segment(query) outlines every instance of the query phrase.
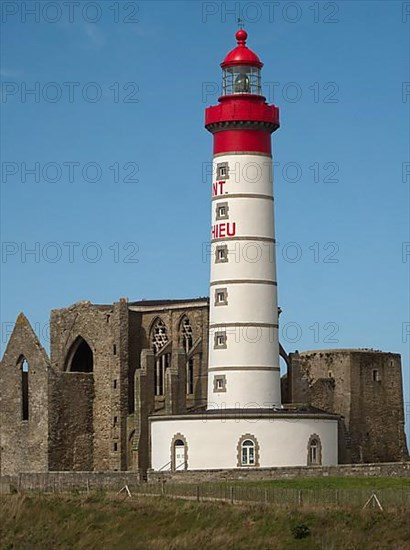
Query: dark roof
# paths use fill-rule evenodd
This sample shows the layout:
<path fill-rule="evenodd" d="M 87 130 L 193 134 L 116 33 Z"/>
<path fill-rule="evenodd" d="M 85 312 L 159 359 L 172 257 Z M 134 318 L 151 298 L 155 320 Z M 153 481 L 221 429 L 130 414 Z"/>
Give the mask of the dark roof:
<path fill-rule="evenodd" d="M 204 301 L 209 302 L 209 297 L 202 297 L 187 299 L 176 299 L 154 300 L 142 300 L 128 303 L 129 306 L 156 306 L 178 304 L 183 303 L 202 302 Z"/>

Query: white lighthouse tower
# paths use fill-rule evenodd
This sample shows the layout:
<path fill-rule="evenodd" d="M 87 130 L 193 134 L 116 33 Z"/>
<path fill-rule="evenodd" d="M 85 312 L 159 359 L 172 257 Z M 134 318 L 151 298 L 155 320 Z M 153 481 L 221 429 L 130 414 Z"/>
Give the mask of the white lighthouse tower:
<path fill-rule="evenodd" d="M 263 65 L 258 56 L 246 46 L 247 32 L 239 29 L 236 34 L 237 47 L 229 53 L 221 64 L 223 72 L 223 92 L 218 105 L 206 109 L 206 128 L 213 134 L 214 146 L 212 193 L 212 210 L 209 357 L 208 378 L 208 409 L 225 408 L 269 408 L 280 405 L 280 386 L 277 291 L 275 252 L 271 135 L 279 126 L 279 111 L 274 105 L 268 105 L 261 92 L 261 69 Z"/>
<path fill-rule="evenodd" d="M 153 471 L 163 472 L 168 470 L 180 476 L 186 470 L 211 470 L 337 464 L 338 426 L 339 417 L 304 406 L 281 406 L 279 359 L 277 289 L 275 255 L 271 135 L 279 126 L 279 113 L 275 105 L 268 105 L 261 93 L 261 60 L 246 45 L 247 33 L 242 29 L 236 32 L 237 45 L 225 58 L 221 65 L 223 70 L 223 91 L 217 105 L 206 108 L 205 127 L 213 134 L 214 150 L 212 192 L 211 269 L 208 382 L 207 410 L 170 415 L 154 415 L 149 418 L 151 465 Z"/>

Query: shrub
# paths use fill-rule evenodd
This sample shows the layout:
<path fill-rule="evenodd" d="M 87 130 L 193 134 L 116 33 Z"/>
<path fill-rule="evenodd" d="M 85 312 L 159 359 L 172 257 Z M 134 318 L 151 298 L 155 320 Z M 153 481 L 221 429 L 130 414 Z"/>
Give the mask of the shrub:
<path fill-rule="evenodd" d="M 302 539 L 308 537 L 310 534 L 310 528 L 304 523 L 301 523 L 294 525 L 291 529 L 292 534 L 295 539 Z"/>

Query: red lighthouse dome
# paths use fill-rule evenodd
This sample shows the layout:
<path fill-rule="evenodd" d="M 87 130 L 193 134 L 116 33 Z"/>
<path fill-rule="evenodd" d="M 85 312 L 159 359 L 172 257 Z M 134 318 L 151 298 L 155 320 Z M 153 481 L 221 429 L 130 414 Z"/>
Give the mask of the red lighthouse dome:
<path fill-rule="evenodd" d="M 236 37 L 238 45 L 234 49 L 229 52 L 221 64 L 222 69 L 233 66 L 238 65 L 247 65 L 262 68 L 263 64 L 260 60 L 258 56 L 250 49 L 246 45 L 246 41 L 248 36 L 246 30 L 241 29 L 236 32 Z"/>
<path fill-rule="evenodd" d="M 240 28 L 236 33 L 237 46 L 229 52 L 221 64 L 222 70 L 222 94 L 218 100 L 218 105 L 211 106 L 206 109 L 205 120 L 205 126 L 214 136 L 214 154 L 230 151 L 256 151 L 271 155 L 271 135 L 279 126 L 279 111 L 276 106 L 267 104 L 266 99 L 262 94 L 261 68 L 263 64 L 257 55 L 246 46 L 247 32 Z"/>

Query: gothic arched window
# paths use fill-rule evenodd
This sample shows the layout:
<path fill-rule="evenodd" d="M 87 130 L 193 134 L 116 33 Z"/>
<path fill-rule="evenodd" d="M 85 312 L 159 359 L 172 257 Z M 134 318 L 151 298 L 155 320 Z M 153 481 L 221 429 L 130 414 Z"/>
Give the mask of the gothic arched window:
<path fill-rule="evenodd" d="M 67 357 L 66 366 L 66 370 L 72 372 L 89 373 L 93 373 L 93 352 L 91 348 L 84 338 L 83 339 L 80 335 L 74 342 L 71 347 L 69 353 Z"/>
<path fill-rule="evenodd" d="M 168 341 L 167 329 L 164 322 L 158 318 L 153 325 L 151 332 L 151 341 L 152 347 L 156 355 L 154 379 L 155 395 L 159 396 L 164 395 L 164 387 L 165 371 L 170 365 L 170 353 L 164 353 L 160 354 L 161 350 L 167 345 Z"/>
<path fill-rule="evenodd" d="M 322 465 L 322 448 L 321 441 L 318 435 L 314 434 L 310 436 L 308 444 L 308 465 Z"/>

